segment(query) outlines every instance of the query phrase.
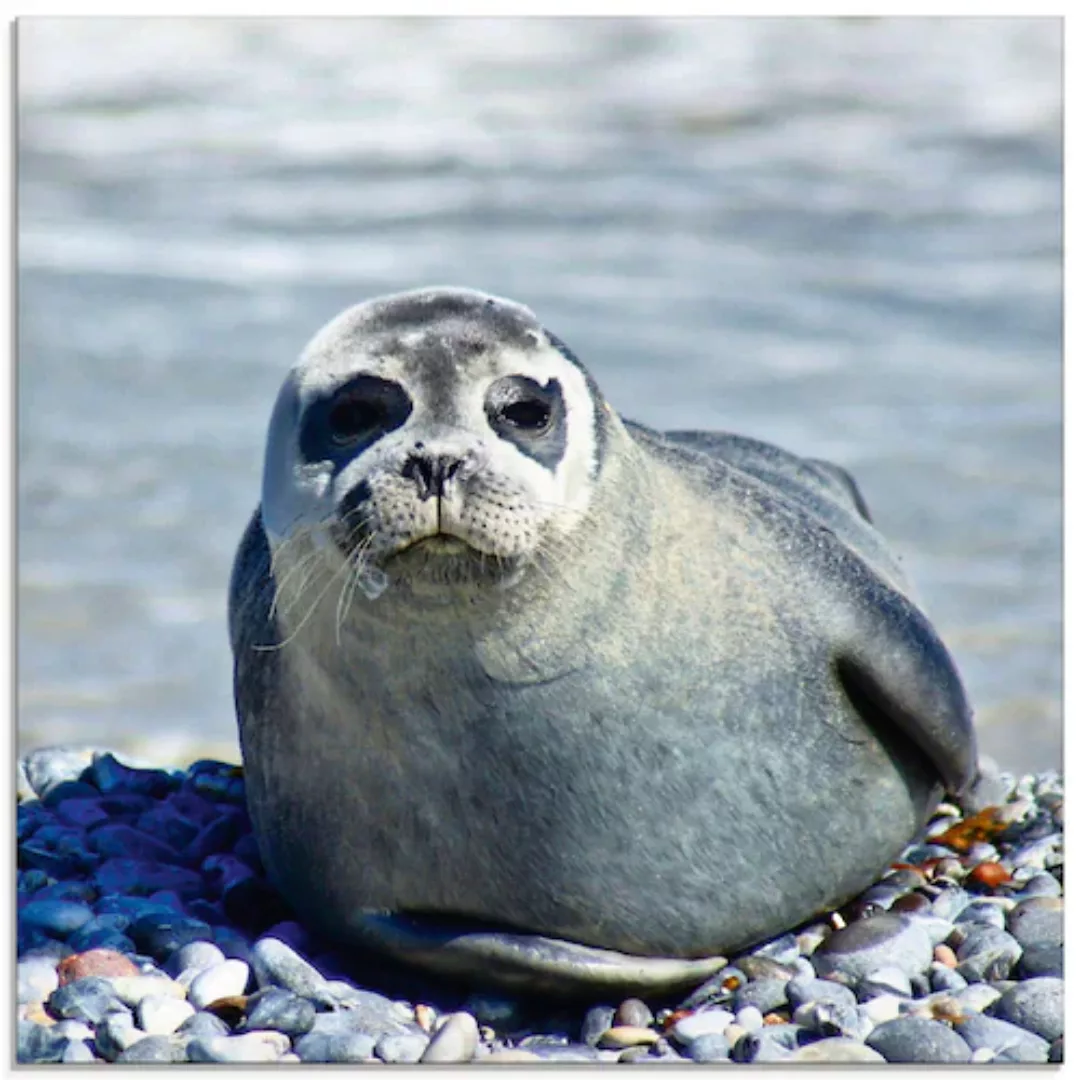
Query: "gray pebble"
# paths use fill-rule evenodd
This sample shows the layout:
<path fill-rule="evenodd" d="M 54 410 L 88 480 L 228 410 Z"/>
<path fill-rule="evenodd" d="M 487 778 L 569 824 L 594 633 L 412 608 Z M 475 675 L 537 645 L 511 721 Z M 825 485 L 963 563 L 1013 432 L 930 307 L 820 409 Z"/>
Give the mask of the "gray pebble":
<path fill-rule="evenodd" d="M 137 1029 L 129 1012 L 107 1014 L 96 1026 L 95 1049 L 106 1061 L 113 1061 L 122 1053 L 141 1039 L 147 1037 L 146 1033 Z"/>
<path fill-rule="evenodd" d="M 1062 945 L 1064 936 L 1064 903 L 1062 899 L 1050 897 L 1036 897 L 1020 901 L 1009 914 L 1006 928 L 1025 950 L 1036 945 L 1053 944 Z"/>
<path fill-rule="evenodd" d="M 330 1034 L 323 1032 L 313 1031 L 301 1037 L 295 1044 L 294 1050 L 303 1063 L 341 1063 L 365 1061 L 373 1055 L 376 1041 L 371 1035 L 361 1032 Z"/>
<path fill-rule="evenodd" d="M 785 933 L 755 949 L 751 955 L 755 957 L 762 957 L 773 960 L 782 964 L 788 964 L 794 961 L 800 954 L 799 943 L 794 933 Z"/>
<path fill-rule="evenodd" d="M 860 979 L 857 988 L 859 1000 L 864 1001 L 885 993 L 893 994 L 900 997 L 912 997 L 912 980 L 905 971 L 895 966 L 886 966 L 869 973 Z"/>
<path fill-rule="evenodd" d="M 930 983 L 932 992 L 960 992 L 968 985 L 967 980 L 954 969 L 936 961 L 931 964 L 930 971 Z"/>
<path fill-rule="evenodd" d="M 1056 977 L 1037 977 L 1019 983 L 1005 992 L 995 1005 L 994 1011 L 996 1016 L 1052 1042 L 1064 1034 L 1064 979 Z"/>
<path fill-rule="evenodd" d="M 188 988 L 188 1000 L 198 1009 L 204 1008 L 211 1003 L 222 998 L 239 996 L 243 994 L 250 976 L 250 970 L 247 964 L 240 960 L 228 959 L 197 974 Z"/>
<path fill-rule="evenodd" d="M 376 1043 L 374 1050 L 376 1056 L 386 1063 L 397 1064 L 415 1064 L 419 1062 L 429 1042 L 428 1036 L 422 1034 L 383 1034 Z"/>
<path fill-rule="evenodd" d="M 1050 1063 L 1059 1064 L 1063 1062 L 1063 1036 L 1060 1036 L 1051 1043 L 1048 1059 Z"/>
<path fill-rule="evenodd" d="M 136 1014 L 139 1027 L 148 1034 L 157 1035 L 171 1035 L 187 1020 L 195 1015 L 195 1009 L 188 1001 L 170 996 L 152 994 L 143 997 L 137 1005 Z"/>
<path fill-rule="evenodd" d="M 98 1024 L 111 1012 L 127 1012 L 126 1008 L 118 998 L 110 982 L 104 978 L 89 976 L 59 987 L 48 998 L 47 1007 L 49 1012 L 56 1017 L 82 1020 L 92 1024 Z"/>
<path fill-rule="evenodd" d="M 140 1039 L 119 1055 L 114 1062 L 118 1064 L 171 1064 L 187 1061 L 187 1046 L 182 1038 L 163 1035 L 149 1035 Z"/>
<path fill-rule="evenodd" d="M 731 1050 L 725 1037 L 721 1034 L 710 1033 L 700 1036 L 691 1043 L 689 1049 L 691 1059 L 695 1062 L 702 1063 L 728 1061 L 731 1056 Z"/>
<path fill-rule="evenodd" d="M 312 1002 L 280 987 L 266 987 L 247 998 L 247 1015 L 239 1030 L 243 1031 L 264 1029 L 279 1031 L 295 1039 L 311 1031 L 315 1023 L 316 1009 Z"/>
<path fill-rule="evenodd" d="M 1063 943 L 1048 943 L 1050 942 L 1026 946 L 1017 966 L 1017 972 L 1021 978 L 1025 979 L 1043 976 L 1063 977 Z"/>
<path fill-rule="evenodd" d="M 625 1026 L 641 1028 L 648 1028 L 652 1025 L 654 1018 L 652 1011 L 644 1002 L 636 998 L 628 998 L 621 1003 L 616 1010 L 613 1020 L 613 1026 Z"/>
<path fill-rule="evenodd" d="M 332 1006 L 337 1004 L 334 994 L 327 986 L 327 980 L 309 963 L 287 944 L 273 937 L 264 937 L 257 940 L 251 950 L 252 966 L 259 986 L 278 985 L 318 1004 Z"/>
<path fill-rule="evenodd" d="M 899 1063 L 923 1063 L 960 1064 L 969 1062 L 971 1058 L 971 1049 L 962 1037 L 941 1021 L 914 1016 L 904 1016 L 878 1026 L 866 1037 L 866 1044 L 890 1062 Z"/>
<path fill-rule="evenodd" d="M 842 1036 L 859 1040 L 872 1029 L 855 1006 L 838 1004 L 834 1002 L 809 1002 L 797 1007 L 792 1016 L 792 1022 L 822 1037 Z"/>
<path fill-rule="evenodd" d="M 289 1037 L 279 1032 L 258 1031 L 239 1035 L 212 1037 L 208 1039 L 197 1038 L 192 1040 L 187 1046 L 187 1059 L 192 1062 L 242 1063 L 254 1063 L 275 1061 L 290 1048 Z"/>
<path fill-rule="evenodd" d="M 793 1040 L 790 1046 L 772 1037 L 767 1028 L 763 1028 L 760 1032 L 744 1034 L 729 1051 L 731 1060 L 738 1063 L 764 1063 L 785 1061 L 789 1060 L 797 1043 Z"/>
<path fill-rule="evenodd" d="M 19 1018 L 17 1025 L 17 1036 L 16 1059 L 21 1064 L 43 1064 L 60 1062 L 68 1044 L 68 1040 L 62 1035 L 56 1034 L 51 1027 Z"/>
<path fill-rule="evenodd" d="M 931 903 L 930 911 L 933 916 L 946 920 L 951 923 L 970 902 L 970 896 L 964 889 L 958 886 L 951 886 L 944 889 Z"/>
<path fill-rule="evenodd" d="M 184 986 L 189 986 L 196 974 L 223 962 L 226 958 L 221 949 L 211 941 L 197 940 L 184 945 L 171 954 L 164 966 L 164 970 Z"/>
<path fill-rule="evenodd" d="M 974 1051 L 985 1047 L 993 1052 L 995 1061 L 1015 1063 L 1042 1063 L 1048 1060 L 1050 1042 L 1035 1034 L 1006 1021 L 977 1014 L 958 1021 L 955 1025 L 955 1029 Z"/>
<path fill-rule="evenodd" d="M 742 1008 L 737 1012 L 734 1022 L 746 1031 L 751 1032 L 760 1030 L 764 1026 L 763 1015 L 761 1011 L 755 1006 L 748 1005 Z"/>
<path fill-rule="evenodd" d="M 735 992 L 732 1001 L 732 1008 L 736 1011 L 747 1006 L 754 1006 L 764 1014 L 786 1006 L 788 1002 L 787 991 L 788 979 L 769 978 L 753 979 Z"/>
<path fill-rule="evenodd" d="M 786 987 L 787 1001 L 794 1008 L 810 1002 L 827 1002 L 854 1007 L 856 1003 L 856 995 L 851 989 L 832 980 L 814 978 L 791 980 Z"/>
<path fill-rule="evenodd" d="M 36 957 L 20 961 L 17 966 L 17 1002 L 23 1004 L 45 1002 L 58 987 L 58 977 L 55 962 L 43 957 Z"/>
<path fill-rule="evenodd" d="M 613 1025 L 615 1007 L 601 1004 L 594 1006 L 587 1011 L 583 1022 L 580 1037 L 581 1042 L 589 1046 L 596 1046 L 601 1035 Z"/>
<path fill-rule="evenodd" d="M 1016 898 L 1020 903 L 1025 899 L 1039 897 L 1056 898 L 1062 896 L 1062 886 L 1053 875 L 1044 871 L 1039 871 L 1032 876 L 1016 894 Z"/>
<path fill-rule="evenodd" d="M 984 925 L 1001 930 L 1005 929 L 1006 922 L 1005 913 L 999 905 L 988 904 L 981 901 L 974 901 L 966 906 L 957 916 L 955 920 L 956 925 L 969 924 Z"/>
<path fill-rule="evenodd" d="M 76 1041 L 85 1040 L 93 1040 L 94 1033 L 91 1027 L 79 1020 L 62 1020 L 51 1026 L 53 1032 L 67 1039 Z"/>
<path fill-rule="evenodd" d="M 190 1038 L 197 1038 L 205 1040 L 221 1035 L 226 1035 L 230 1033 L 229 1025 L 214 1014 L 204 1011 L 199 1011 L 179 1025 L 176 1033 Z"/>
<path fill-rule="evenodd" d="M 858 921 L 835 933 L 818 948 L 811 959 L 819 976 L 838 974 L 856 980 L 884 966 L 896 966 L 910 976 L 928 968 L 933 958 L 933 946 L 926 932 L 915 921 L 887 913 L 882 913 Z"/>
<path fill-rule="evenodd" d="M 852 1039 L 841 1037 L 834 1037 L 820 1040 L 801 1047 L 793 1053 L 789 1059 L 793 1063 L 877 1063 L 885 1061 L 884 1057 L 863 1043 Z"/>
<path fill-rule="evenodd" d="M 471 1061 L 479 1043 L 479 1034 L 476 1020 L 471 1014 L 464 1012 L 457 1012 L 449 1015 L 430 1041 L 421 1058 L 421 1063 L 457 1063 Z"/>

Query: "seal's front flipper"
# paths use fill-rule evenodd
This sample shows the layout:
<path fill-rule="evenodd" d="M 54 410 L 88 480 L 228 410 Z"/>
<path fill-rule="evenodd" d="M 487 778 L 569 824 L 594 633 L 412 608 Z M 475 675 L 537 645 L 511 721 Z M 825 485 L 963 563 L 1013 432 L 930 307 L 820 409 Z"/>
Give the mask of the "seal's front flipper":
<path fill-rule="evenodd" d="M 360 944 L 448 975 L 475 980 L 479 971 L 490 982 L 515 990 L 596 996 L 597 992 L 651 994 L 682 990 L 698 985 L 727 964 L 725 957 L 691 959 L 636 956 L 534 934 L 479 928 L 470 923 L 424 915 L 361 912 L 351 923 L 354 940 Z"/>
<path fill-rule="evenodd" d="M 857 709 L 893 725 L 927 756 L 951 793 L 960 794 L 975 778 L 977 751 L 971 712 L 960 678 L 949 653 L 922 612 L 903 596 L 875 578 L 870 580 L 855 602 L 849 602 L 843 643 L 837 652 L 836 669 L 840 680 Z"/>

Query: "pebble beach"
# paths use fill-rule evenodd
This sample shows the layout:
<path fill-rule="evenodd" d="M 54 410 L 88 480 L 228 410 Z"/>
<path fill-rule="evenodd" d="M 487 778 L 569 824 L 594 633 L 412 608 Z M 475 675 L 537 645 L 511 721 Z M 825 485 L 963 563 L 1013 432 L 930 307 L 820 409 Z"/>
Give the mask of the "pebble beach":
<path fill-rule="evenodd" d="M 1058 771 L 1015 777 L 984 758 L 978 783 L 962 802 L 942 801 L 923 834 L 897 858 L 878 883 L 840 909 L 728 959 L 728 965 L 691 993 L 667 1000 L 604 1001 L 518 998 L 482 987 L 461 986 L 320 940 L 302 927 L 265 878 L 247 816 L 241 768 L 206 759 L 179 770 L 148 768 L 102 749 L 61 747 L 36 750 L 18 762 L 18 872 L 17 1059 L 19 1063 L 140 1062 L 301 1063 L 780 1063 L 1051 1063 L 1063 1061 L 1063 778 Z"/>

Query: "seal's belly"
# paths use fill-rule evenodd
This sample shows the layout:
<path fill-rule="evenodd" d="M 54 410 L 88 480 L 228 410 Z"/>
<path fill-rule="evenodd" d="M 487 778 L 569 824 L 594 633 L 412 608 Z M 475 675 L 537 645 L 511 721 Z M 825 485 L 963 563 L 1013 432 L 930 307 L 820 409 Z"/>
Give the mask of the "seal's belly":
<path fill-rule="evenodd" d="M 252 770 L 248 784 L 272 783 L 272 794 L 254 791 L 256 805 L 275 807 L 261 824 L 270 871 L 290 900 L 309 918 L 339 930 L 366 909 L 467 916 L 622 951 L 658 955 L 704 955 L 737 947 L 779 931 L 867 886 L 919 826 L 934 781 L 910 747 L 886 743 L 857 716 L 824 664 L 807 656 L 795 670 L 749 675 L 745 660 L 695 673 L 691 661 L 672 677 L 670 665 L 641 665 L 632 673 L 577 672 L 548 684 L 514 687 L 465 677 L 394 681 L 341 702 L 336 714 L 307 714 L 291 746 L 279 741 L 270 756 L 254 746 L 249 759 L 280 757 L 280 768 Z"/>

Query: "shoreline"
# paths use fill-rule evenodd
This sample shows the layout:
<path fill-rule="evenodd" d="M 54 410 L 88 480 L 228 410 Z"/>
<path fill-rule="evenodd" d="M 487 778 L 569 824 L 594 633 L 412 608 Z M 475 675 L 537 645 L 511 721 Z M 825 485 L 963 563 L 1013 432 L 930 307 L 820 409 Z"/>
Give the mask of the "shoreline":
<path fill-rule="evenodd" d="M 302 928 L 264 877 L 247 816 L 240 767 L 204 759 L 182 769 L 141 768 L 102 749 L 59 747 L 33 751 L 18 762 L 18 1061 L 422 1062 L 633 1062 L 1061 1062 L 1063 1055 L 1062 940 L 1064 783 L 1057 770 L 1013 778 L 985 760 L 980 780 L 961 806 L 947 799 L 880 881 L 841 909 L 728 958 L 728 966 L 691 993 L 665 1000 L 597 1002 L 528 998 L 463 986 L 319 939 Z"/>

